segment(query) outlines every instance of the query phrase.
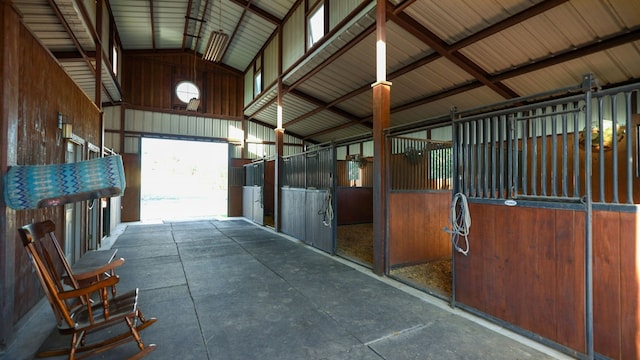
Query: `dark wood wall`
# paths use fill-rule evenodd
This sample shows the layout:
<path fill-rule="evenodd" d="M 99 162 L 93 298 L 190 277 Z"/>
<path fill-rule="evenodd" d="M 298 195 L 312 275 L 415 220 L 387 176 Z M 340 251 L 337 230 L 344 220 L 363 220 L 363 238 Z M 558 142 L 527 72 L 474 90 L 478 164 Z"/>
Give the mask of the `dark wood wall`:
<path fill-rule="evenodd" d="M 180 102 L 175 95 L 175 87 L 178 82 L 186 80 L 195 82 L 201 88 L 201 100 L 200 107 L 197 113 L 202 116 L 242 119 L 243 111 L 243 95 L 244 77 L 242 73 L 226 67 L 202 60 L 190 53 L 157 53 L 147 54 L 125 53 L 123 64 L 122 88 L 125 102 L 130 106 L 149 109 L 154 111 L 185 110 L 186 105 Z M 194 61 L 195 63 L 195 77 L 194 74 Z"/>
<path fill-rule="evenodd" d="M 369 223 L 373 222 L 373 188 L 369 187 L 349 187 L 339 186 L 336 190 L 336 217 L 337 225 L 355 224 L 364 223 Z"/>
<path fill-rule="evenodd" d="M 457 301 L 577 351 L 585 353 L 585 282 L 584 278 L 585 250 L 585 213 L 581 211 L 478 204 L 469 204 L 473 223 L 470 235 L 470 253 L 466 256 L 456 255 L 456 291 Z M 596 352 L 617 359 L 636 359 L 640 354 L 640 341 L 637 336 L 640 330 L 640 313 L 638 307 L 640 292 L 640 270 L 637 241 L 637 213 L 596 211 L 593 216 L 594 334 Z"/>
<path fill-rule="evenodd" d="M 100 112 L 90 99 L 81 91 L 52 57 L 31 34 L 25 27 L 21 25 L 20 36 L 20 52 L 18 60 L 19 83 L 18 126 L 17 165 L 36 165 L 61 163 L 65 162 L 66 142 L 60 138 L 57 123 L 57 113 L 61 112 L 72 123 L 74 134 L 87 141 L 100 146 L 101 132 Z M 15 262 L 16 267 L 15 282 L 15 293 L 1 296 L 15 296 L 14 324 L 18 322 L 42 297 L 41 289 L 25 251 L 21 245 L 16 247 Z M 64 223 L 64 207 L 55 207 L 45 209 L 16 211 L 16 226 L 47 219 L 53 220 L 57 224 L 56 234 L 63 247 L 65 239 L 63 235 Z M 81 249 L 85 249 L 87 239 L 83 237 L 79 245 Z M 20 242 L 17 232 L 11 241 Z"/>
<path fill-rule="evenodd" d="M 451 246 L 450 235 L 443 231 L 444 227 L 448 225 L 448 216 L 452 197 L 450 191 L 440 191 L 438 192 L 390 192 L 388 199 L 388 218 L 389 226 L 388 231 L 389 263 L 391 267 L 399 265 L 416 264 L 451 256 Z"/>

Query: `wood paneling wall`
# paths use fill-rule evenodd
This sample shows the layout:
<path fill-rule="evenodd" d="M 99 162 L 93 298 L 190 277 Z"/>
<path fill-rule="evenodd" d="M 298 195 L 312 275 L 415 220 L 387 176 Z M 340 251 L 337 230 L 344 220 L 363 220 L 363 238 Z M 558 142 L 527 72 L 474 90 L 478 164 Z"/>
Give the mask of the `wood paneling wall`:
<path fill-rule="evenodd" d="M 369 223 L 373 222 L 373 188 L 369 187 L 345 187 L 341 186 L 336 189 L 336 213 L 337 225 L 355 224 L 364 223 Z"/>
<path fill-rule="evenodd" d="M 585 352 L 585 288 L 584 277 L 585 217 L 582 211 L 475 204 L 469 204 L 473 224 L 470 234 L 470 251 L 468 256 L 456 255 L 456 289 L 457 301 L 580 352 Z M 636 242 L 638 230 L 637 212 L 623 212 L 595 211 L 593 215 L 594 335 L 596 352 L 617 359 L 636 359 L 640 354 L 640 312 L 638 307 L 640 295 L 640 275 L 639 250 Z"/>
<path fill-rule="evenodd" d="M 141 190 L 141 160 L 139 154 L 122 154 L 123 164 L 125 173 L 126 189 L 122 199 L 122 211 L 121 218 L 122 222 L 139 221 L 141 216 L 140 202 Z"/>
<path fill-rule="evenodd" d="M 472 220 L 469 239 L 470 249 L 468 256 L 456 255 L 455 263 L 456 281 L 456 300 L 493 316 L 568 347 L 583 352 L 585 348 L 584 265 L 584 250 L 585 218 L 583 212 L 538 208 L 516 207 L 469 203 L 469 210 Z"/>
<path fill-rule="evenodd" d="M 185 53 L 167 54 L 136 54 L 126 53 L 123 60 L 123 82 L 122 86 L 125 102 L 134 107 L 149 109 L 153 111 L 184 110 L 186 105 L 179 101 L 175 95 L 175 87 L 178 82 L 185 80 L 193 81 L 201 88 L 201 102 L 199 110 L 193 114 L 201 116 L 206 116 L 236 119 L 242 119 L 243 113 L 243 93 L 244 79 L 242 73 L 210 62 L 204 61 L 192 54 Z M 194 79 L 194 66 L 195 68 L 195 82 Z"/>
<path fill-rule="evenodd" d="M 638 236 L 638 213 L 595 211 L 593 218 L 593 247 L 594 259 L 593 263 L 594 283 L 594 339 L 596 352 L 615 359 L 640 359 L 640 246 L 637 242 Z"/>
<path fill-rule="evenodd" d="M 432 260 L 451 256 L 451 246 L 450 235 L 442 230 L 448 223 L 448 216 L 451 203 L 451 192 L 444 192 L 390 192 L 388 199 L 389 208 L 388 213 L 389 226 L 388 231 L 389 263 L 391 267 L 399 265 L 423 263 Z"/>
<path fill-rule="evenodd" d="M 37 165 L 61 163 L 65 162 L 66 141 L 60 139 L 57 124 L 57 115 L 60 111 L 73 125 L 74 134 L 87 141 L 99 146 L 101 137 L 100 112 L 90 99 L 76 85 L 50 54 L 31 34 L 22 24 L 19 38 L 20 50 L 18 61 L 19 85 L 16 90 L 19 94 L 18 125 L 17 165 Z M 22 245 L 17 245 L 15 251 L 15 293 L 1 295 L 15 297 L 14 323 L 18 322 L 42 297 L 41 287 L 33 273 L 31 264 Z M 28 223 L 50 219 L 57 224 L 56 235 L 64 247 L 64 207 L 53 207 L 44 209 L 16 211 L 16 225 L 21 226 Z M 78 244 L 82 250 L 86 248 L 86 238 L 81 238 L 82 244 Z M 20 240 L 16 231 L 12 240 L 19 244 Z"/>

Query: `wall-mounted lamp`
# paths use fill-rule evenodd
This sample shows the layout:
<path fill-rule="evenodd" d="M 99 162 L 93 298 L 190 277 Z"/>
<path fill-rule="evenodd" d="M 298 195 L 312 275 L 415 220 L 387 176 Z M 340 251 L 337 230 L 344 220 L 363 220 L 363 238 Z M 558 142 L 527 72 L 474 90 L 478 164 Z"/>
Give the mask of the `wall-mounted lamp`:
<path fill-rule="evenodd" d="M 194 97 L 195 98 L 191 98 L 188 103 L 186 109 L 188 111 L 196 111 L 198 108 L 200 103 L 200 99 L 198 99 Z"/>
<path fill-rule="evenodd" d="M 72 138 L 73 134 L 72 124 L 65 121 L 64 122 L 63 116 L 61 112 L 59 112 L 58 115 L 57 119 L 58 123 L 58 127 L 61 131 L 62 138 L 67 139 L 68 139 Z"/>

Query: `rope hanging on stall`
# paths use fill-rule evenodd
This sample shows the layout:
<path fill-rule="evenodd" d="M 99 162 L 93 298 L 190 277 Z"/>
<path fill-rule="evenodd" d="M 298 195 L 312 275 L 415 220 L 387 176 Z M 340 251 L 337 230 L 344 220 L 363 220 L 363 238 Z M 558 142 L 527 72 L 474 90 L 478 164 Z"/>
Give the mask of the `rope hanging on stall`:
<path fill-rule="evenodd" d="M 332 197 L 331 190 L 327 189 L 325 194 L 323 210 L 322 208 L 318 213 L 319 215 L 323 215 L 323 225 L 328 227 L 332 227 L 331 226 L 334 216 L 332 205 Z"/>
<path fill-rule="evenodd" d="M 469 251 L 469 243 L 468 236 L 471 225 L 471 218 L 469 212 L 467 199 L 465 195 L 461 193 L 456 193 L 452 201 L 451 210 L 449 218 L 451 225 L 450 229 L 446 227 L 442 230 L 452 235 L 451 240 L 455 250 L 466 256 Z M 464 249 L 459 246 L 459 241 L 461 236 L 464 237 L 465 243 L 465 247 Z"/>

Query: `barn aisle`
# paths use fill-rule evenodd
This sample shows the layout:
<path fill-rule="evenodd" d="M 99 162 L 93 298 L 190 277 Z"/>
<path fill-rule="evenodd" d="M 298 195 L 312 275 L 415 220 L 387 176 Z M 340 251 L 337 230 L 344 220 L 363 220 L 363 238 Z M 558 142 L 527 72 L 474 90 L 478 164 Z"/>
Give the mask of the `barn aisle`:
<path fill-rule="evenodd" d="M 159 345 L 148 359 L 457 359 L 550 359 L 560 357 L 557 353 L 492 326 L 488 328 L 461 311 L 452 310 L 444 303 L 387 278 L 374 276 L 369 270 L 337 257 L 332 257 L 264 228 L 239 219 L 224 219 L 128 225 L 112 245 L 127 262 L 118 271 L 120 278 L 119 291 L 140 287 L 140 306 L 146 317 L 158 317 L 158 322 L 141 334 L 144 342 Z M 21 331 L 14 347 L 4 358 L 11 359 L 31 359 L 37 347 L 50 348 L 62 344 L 53 327 L 53 318 L 49 306 L 38 306 L 37 311 Z M 103 358 L 120 359 L 135 353 L 134 343 L 104 353 Z M 35 341 L 37 331 L 44 335 L 35 346 L 25 346 L 26 338 Z M 92 261 L 101 251 L 84 256 L 79 265 Z"/>

